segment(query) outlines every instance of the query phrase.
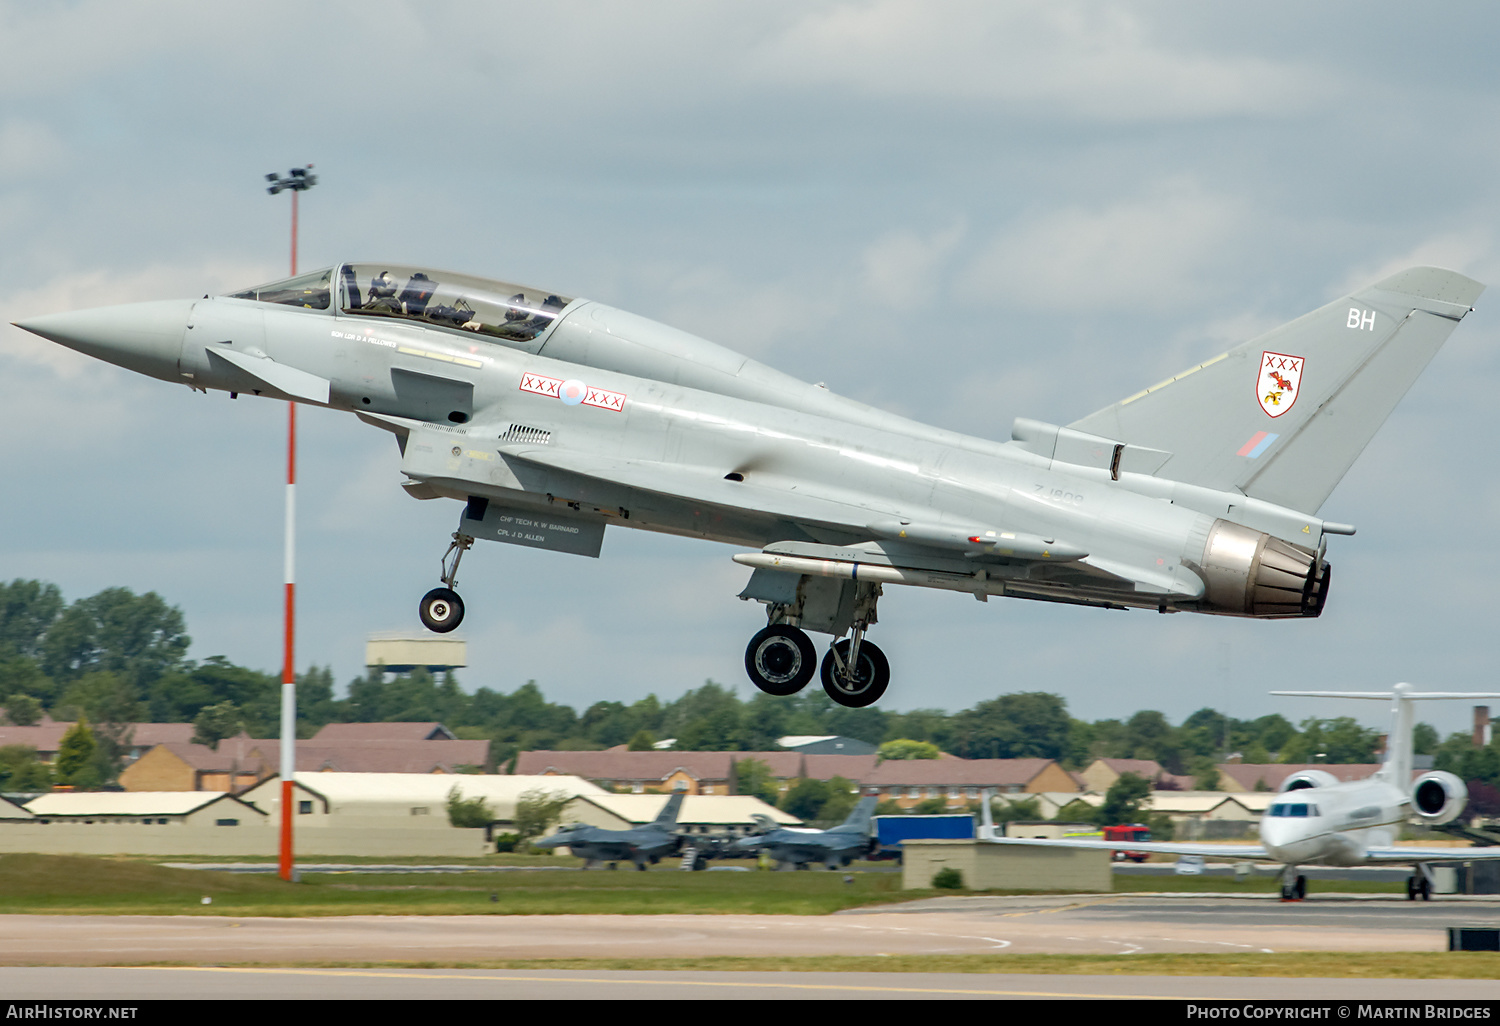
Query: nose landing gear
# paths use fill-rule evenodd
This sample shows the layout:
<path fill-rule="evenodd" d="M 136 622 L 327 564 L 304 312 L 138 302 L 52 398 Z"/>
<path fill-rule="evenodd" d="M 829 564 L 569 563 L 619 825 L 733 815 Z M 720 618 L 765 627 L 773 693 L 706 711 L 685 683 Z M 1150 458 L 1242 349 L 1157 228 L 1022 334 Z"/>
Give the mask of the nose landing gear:
<path fill-rule="evenodd" d="M 460 625 L 464 616 L 464 604 L 459 595 L 453 590 L 459 564 L 463 555 L 473 544 L 474 540 L 472 536 L 456 532 L 452 536 L 452 541 L 441 561 L 443 587 L 435 588 L 424 595 L 419 605 L 419 617 L 426 628 L 437 633 L 449 633 Z"/>

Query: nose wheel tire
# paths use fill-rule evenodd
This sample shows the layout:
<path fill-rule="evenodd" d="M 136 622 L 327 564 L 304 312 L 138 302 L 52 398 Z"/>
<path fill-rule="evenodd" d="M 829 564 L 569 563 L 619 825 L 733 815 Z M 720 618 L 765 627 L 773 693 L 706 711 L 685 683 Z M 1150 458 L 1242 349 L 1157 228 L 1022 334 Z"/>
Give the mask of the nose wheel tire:
<path fill-rule="evenodd" d="M 800 629 L 782 624 L 767 626 L 752 637 L 745 654 L 745 668 L 750 679 L 760 691 L 775 696 L 790 696 L 800 691 L 811 681 L 817 666 L 816 649 L 810 638 Z"/>
<path fill-rule="evenodd" d="M 464 615 L 464 605 L 458 594 L 446 587 L 432 589 L 422 599 L 419 605 L 419 617 L 426 628 L 437 633 L 447 633 L 457 628 L 462 622 Z"/>
<path fill-rule="evenodd" d="M 873 704 L 886 692 L 890 679 L 890 670 L 888 662 L 882 651 L 874 644 L 866 640 L 860 643 L 856 666 L 849 666 L 848 656 L 850 647 L 850 639 L 841 639 L 833 644 L 823 658 L 821 666 L 821 680 L 825 691 L 835 703 L 852 708 L 861 708 Z"/>

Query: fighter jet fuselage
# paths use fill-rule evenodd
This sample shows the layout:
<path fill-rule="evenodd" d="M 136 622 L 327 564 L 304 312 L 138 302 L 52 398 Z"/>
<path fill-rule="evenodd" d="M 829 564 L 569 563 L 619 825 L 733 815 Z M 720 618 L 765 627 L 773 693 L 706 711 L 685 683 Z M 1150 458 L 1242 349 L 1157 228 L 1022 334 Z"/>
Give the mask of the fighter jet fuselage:
<path fill-rule="evenodd" d="M 754 571 L 741 597 L 764 604 L 769 622 L 746 649 L 746 673 L 765 692 L 790 695 L 810 681 L 818 663 L 807 630 L 839 638 L 822 661 L 822 682 L 835 701 L 856 706 L 876 701 L 890 679 L 885 657 L 865 636 L 886 583 L 1099 606 L 1271 618 L 1318 616 L 1329 591 L 1324 536 L 1354 532 L 1316 517 L 1317 507 L 1481 288 L 1453 272 L 1416 268 L 1281 328 L 1273 351 L 1253 341 L 1066 428 L 1020 418 L 1006 443 L 963 435 L 883 412 L 777 371 L 708 341 L 606 305 L 467 276 L 373 264 L 347 264 L 228 296 L 139 304 L 36 318 L 20 326 L 123 367 L 200 390 L 259 395 L 346 410 L 396 435 L 409 494 L 464 502 L 440 587 L 423 599 L 422 619 L 432 630 L 452 630 L 464 615 L 454 584 L 459 560 L 477 538 L 597 557 L 608 525 L 723 541 L 760 550 L 733 557 Z"/>

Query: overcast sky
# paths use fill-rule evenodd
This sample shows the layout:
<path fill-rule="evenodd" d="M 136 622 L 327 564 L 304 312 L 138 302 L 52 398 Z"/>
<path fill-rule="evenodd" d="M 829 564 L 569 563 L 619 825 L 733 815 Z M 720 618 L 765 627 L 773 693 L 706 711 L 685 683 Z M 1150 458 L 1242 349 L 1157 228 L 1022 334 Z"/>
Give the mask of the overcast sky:
<path fill-rule="evenodd" d="M 692 331 L 866 402 L 972 434 L 1004 440 L 1016 415 L 1066 423 L 1405 265 L 1430 262 L 1500 283 L 1498 12 L 1493 4 L 1295 3 L 565 3 L 0 2 L 0 577 L 53 580 L 71 600 L 113 585 L 155 591 L 187 613 L 193 653 L 278 670 L 284 417 L 281 403 L 198 394 L 92 361 L 9 326 L 23 316 L 122 302 L 228 291 L 286 274 L 290 200 L 265 194 L 263 174 L 311 162 L 321 182 L 302 202 L 302 269 L 358 258 L 431 265 L 597 299 Z M 1086 720 L 1158 708 L 1175 721 L 1208 704 L 1237 716 L 1354 714 L 1378 724 L 1380 706 L 1268 697 L 1269 688 L 1497 687 L 1499 294 L 1487 294 L 1450 340 L 1321 512 L 1360 531 L 1330 542 L 1333 588 L 1322 618 L 1289 623 L 1097 610 L 889 588 L 873 635 L 894 666 L 885 707 L 960 709 L 1007 691 L 1053 690 Z M 675 695 L 710 678 L 752 694 L 741 660 L 763 610 L 734 598 L 748 576 L 727 546 L 611 529 L 600 560 L 481 544 L 462 566 L 471 665 L 460 680 L 506 691 L 534 678 L 550 698 L 575 704 Z M 433 585 L 459 505 L 406 497 L 391 436 L 344 415 L 310 409 L 301 419 L 299 666 L 330 664 L 341 683 L 359 672 L 370 631 L 417 628 L 416 600 Z M 1422 711 L 1446 733 L 1466 725 L 1468 704 Z"/>

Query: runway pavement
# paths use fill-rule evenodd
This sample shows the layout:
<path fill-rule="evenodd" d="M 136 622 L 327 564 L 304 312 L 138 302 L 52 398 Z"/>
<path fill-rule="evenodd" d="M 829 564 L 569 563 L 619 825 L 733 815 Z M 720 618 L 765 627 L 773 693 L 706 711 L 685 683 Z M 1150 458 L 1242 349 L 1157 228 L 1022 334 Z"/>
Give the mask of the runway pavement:
<path fill-rule="evenodd" d="M 65 998 L 71 1003 L 144 1001 L 170 999 L 225 1000 L 478 1000 L 790 1000 L 1084 999 L 1178 999 L 1274 1001 L 1337 1000 L 1365 1002 L 1405 1000 L 1494 1002 L 1500 995 L 1500 984 L 1487 980 L 1260 979 L 1241 977 L 1043 975 L 1039 974 L 703 972 L 576 970 L 474 970 L 177 968 L 0 968 L 0 1003 Z"/>
<path fill-rule="evenodd" d="M 1500 926 L 1500 898 L 1449 898 L 1422 904 L 1380 897 L 1324 895 L 1302 903 L 1283 903 L 1270 896 L 1170 894 L 1073 896 L 952 897 L 817 916 L 726 915 L 370 916 L 296 918 L 193 916 L 0 915 L 0 965 L 124 965 L 170 961 L 197 965 L 253 962 L 344 961 L 477 962 L 489 960 L 588 957 L 650 957 L 1049 953 L 1086 954 L 1229 951 L 1444 951 L 1447 926 Z"/>

